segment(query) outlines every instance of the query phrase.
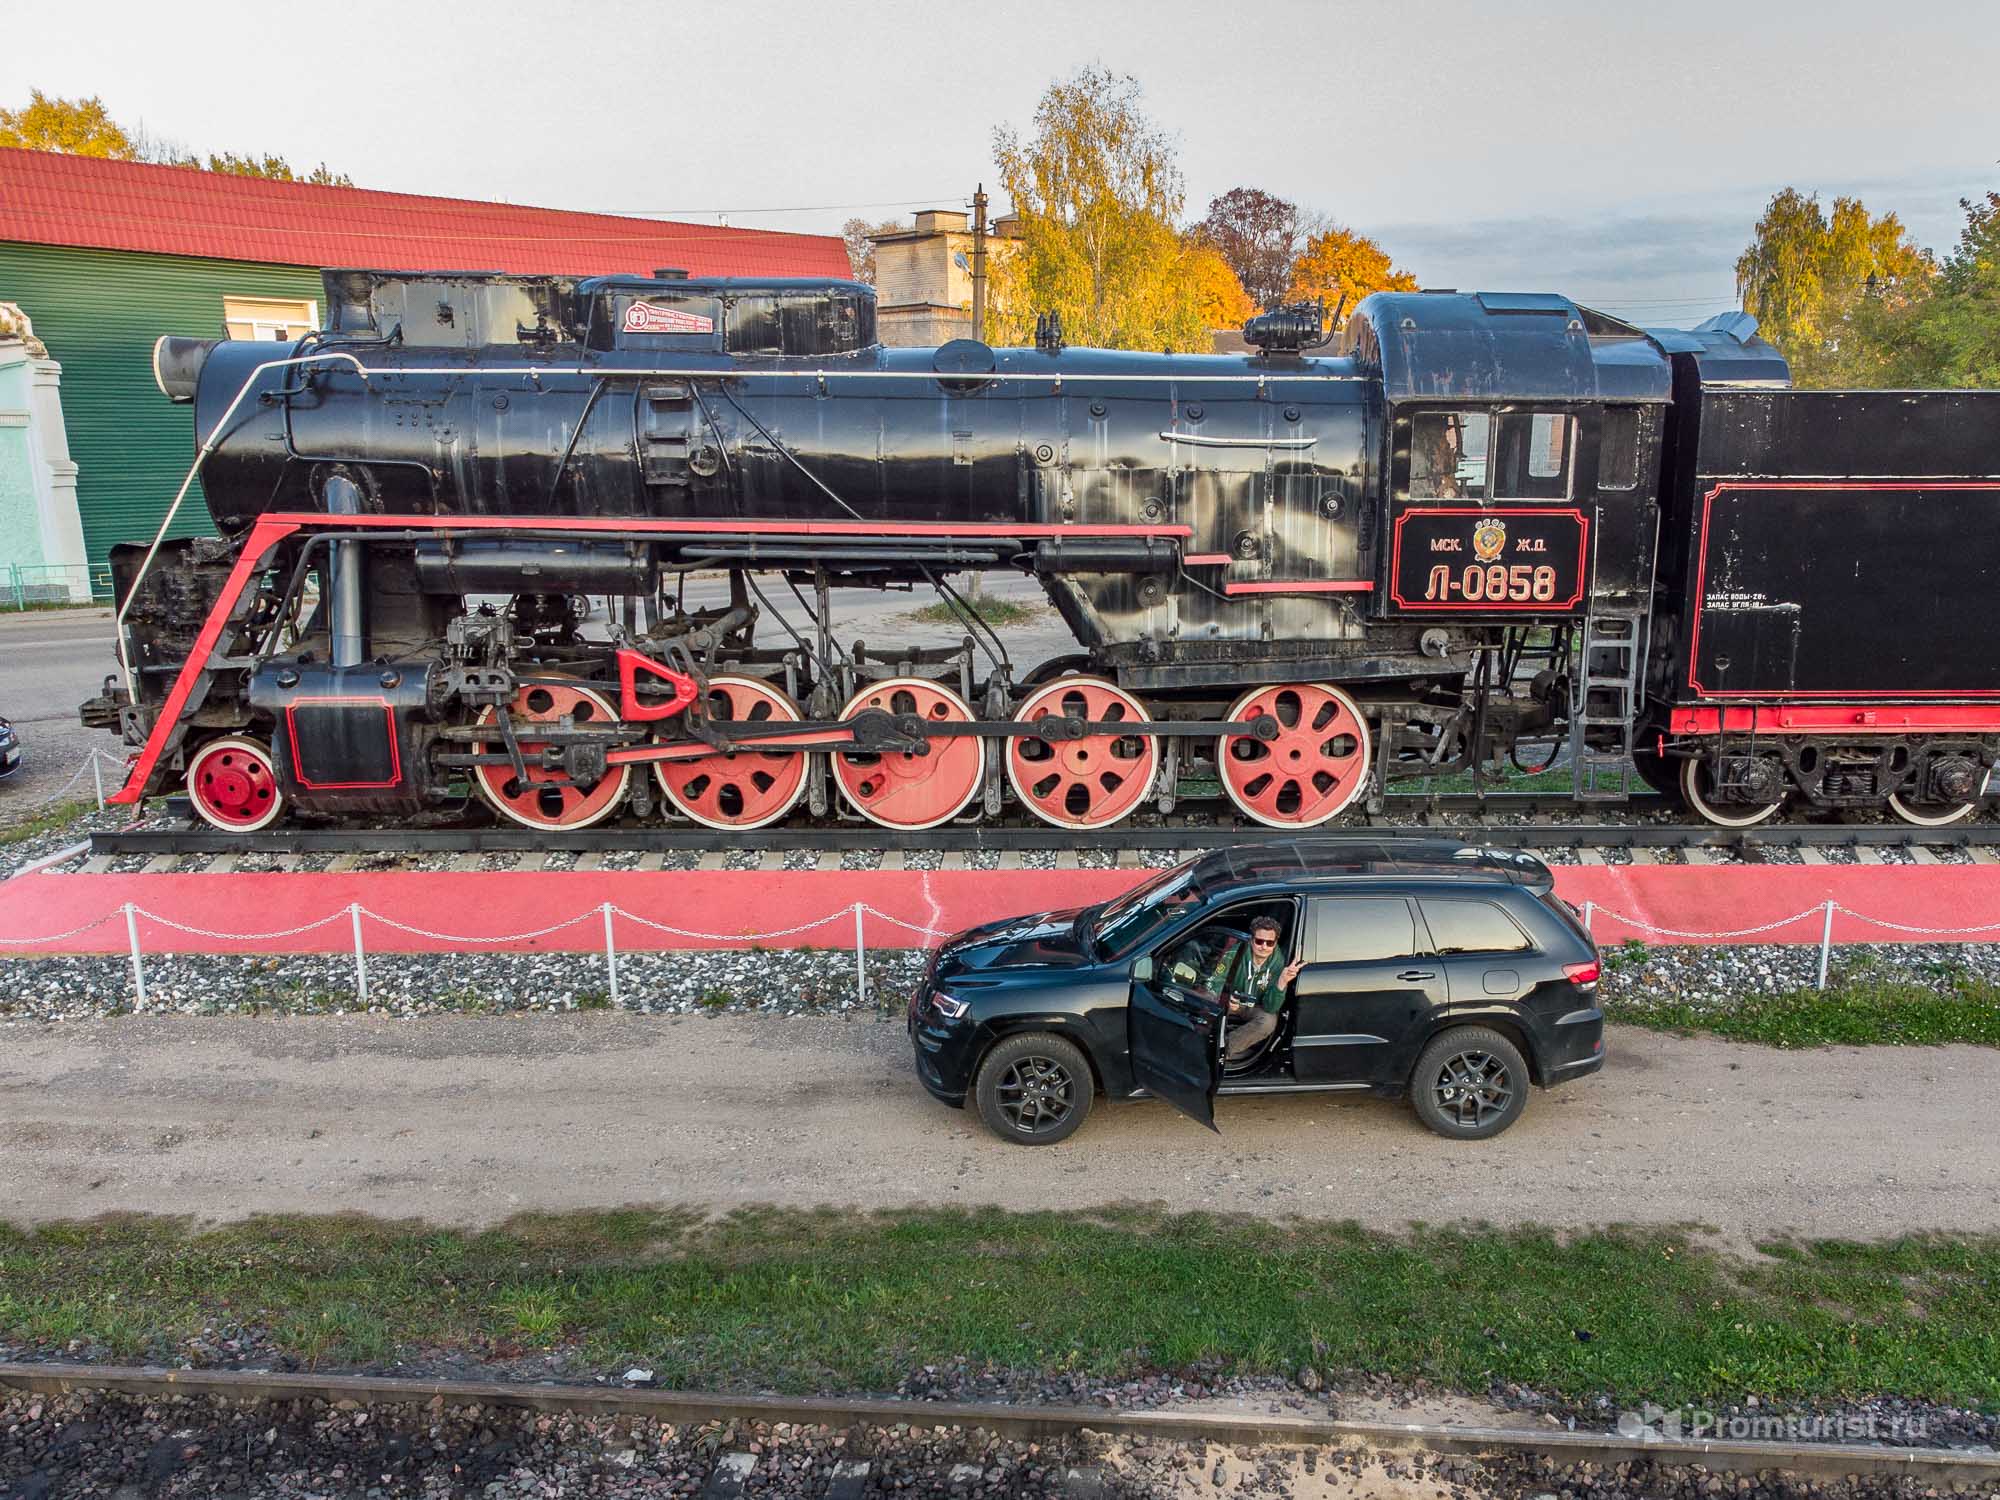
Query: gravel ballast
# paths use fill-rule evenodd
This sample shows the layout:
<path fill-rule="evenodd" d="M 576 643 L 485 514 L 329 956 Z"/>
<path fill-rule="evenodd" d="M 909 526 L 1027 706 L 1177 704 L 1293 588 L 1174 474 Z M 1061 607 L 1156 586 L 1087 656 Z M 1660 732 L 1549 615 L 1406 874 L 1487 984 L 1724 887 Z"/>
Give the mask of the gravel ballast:
<path fill-rule="evenodd" d="M 367 1012 L 392 1016 L 569 1011 L 610 1008 L 610 982 L 601 952 L 368 954 L 366 1004 L 358 999 L 356 966 L 350 954 L 248 955 L 146 955 L 147 1011 L 166 1014 Z M 868 996 L 858 995 L 851 947 L 623 952 L 618 955 L 619 1009 L 645 1014 L 682 1015 L 748 1011 L 816 1014 L 896 1010 L 906 1001 L 929 956 L 924 950 L 872 948 L 867 953 Z M 1811 988 L 1819 977 L 1816 945 L 1654 946 L 1608 943 L 1600 1000 L 1611 1019 L 1671 1003 L 1719 1012 L 1749 997 Z M 0 959 L 0 1018 L 49 1022 L 94 1018 L 131 1011 L 135 994 L 130 958 L 121 954 Z M 1911 983 L 1945 992 L 1965 980 L 2000 983 L 2000 944 L 1853 944 L 1835 949 L 1829 982 L 1855 977 Z"/>
<path fill-rule="evenodd" d="M 1972 1492 L 1969 1485 L 1935 1485 L 1919 1474 L 1810 1478 L 1775 1469 L 1740 1478 L 1716 1467 L 1642 1459 L 1602 1463 L 1529 1454 L 1485 1458 L 1314 1445 L 1250 1446 L 1082 1431 L 1032 1442 L 926 1421 L 919 1407 L 905 1423 L 844 1428 L 744 1421 L 677 1426 L 643 1416 L 546 1413 L 495 1404 L 364 1405 L 352 1399 L 248 1403 L 207 1396 L 146 1397 L 75 1392 L 57 1396 L 16 1393 L 0 1404 L 0 1493 L 17 1500 L 90 1493 L 131 1497 L 230 1496 L 240 1500 L 410 1496 L 659 1497 L 709 1493 L 798 1498 L 829 1493 L 839 1475 L 859 1494 L 984 1497 L 1380 1496 L 1513 1500 L 1645 1496 L 1662 1500 L 1743 1494 L 1766 1500 L 1869 1500 Z"/>

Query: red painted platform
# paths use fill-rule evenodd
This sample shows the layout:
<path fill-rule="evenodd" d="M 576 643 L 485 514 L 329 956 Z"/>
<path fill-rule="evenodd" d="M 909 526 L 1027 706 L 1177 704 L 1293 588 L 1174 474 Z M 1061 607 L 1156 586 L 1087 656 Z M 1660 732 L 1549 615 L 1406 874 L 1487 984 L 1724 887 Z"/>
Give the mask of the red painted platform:
<path fill-rule="evenodd" d="M 140 940 L 147 952 L 347 952 L 354 945 L 349 903 L 361 904 L 368 951 L 596 950 L 604 944 L 603 904 L 615 905 L 616 943 L 621 950 L 813 946 L 850 949 L 855 941 L 854 903 L 864 903 L 865 940 L 870 948 L 921 947 L 942 933 L 1012 914 L 1088 903 L 1117 895 L 1151 872 L 1105 870 L 973 872 L 670 872 L 24 875 L 0 884 L 0 954 L 127 952 L 125 904 L 136 906 Z M 1836 901 L 1835 941 L 2000 941 L 2000 865 L 1939 866 L 1559 867 L 1558 891 L 1579 908 L 1591 902 L 1599 941 L 1819 943 L 1825 901 Z M 1901 933 L 1853 914 L 1935 931 Z M 1746 931 L 1802 912 L 1802 919 L 1764 933 Z"/>

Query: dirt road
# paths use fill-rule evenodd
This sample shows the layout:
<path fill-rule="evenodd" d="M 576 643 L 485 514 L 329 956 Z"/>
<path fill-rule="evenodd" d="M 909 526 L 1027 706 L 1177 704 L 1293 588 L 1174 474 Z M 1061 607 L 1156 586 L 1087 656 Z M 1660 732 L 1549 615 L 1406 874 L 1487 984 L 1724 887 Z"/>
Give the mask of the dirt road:
<path fill-rule="evenodd" d="M 1052 1149 L 999 1143 L 973 1117 L 935 1103 L 912 1077 L 901 1027 L 872 1021 L 568 1017 L 419 1019 L 130 1018 L 63 1026 L 0 1025 L 0 1218 L 34 1221 L 128 1209 L 220 1220 L 265 1211 L 357 1211 L 479 1225 L 521 1211 L 631 1204 L 1082 1207 L 1121 1201 L 1263 1215 L 1350 1218 L 1389 1229 L 1411 1222 L 1702 1223 L 1736 1246 L 1766 1234 L 1876 1238 L 1912 1229 L 2000 1230 L 2000 1162 L 1983 1102 L 2000 1093 L 2000 1051 L 1960 1048 L 1791 1053 L 1616 1029 L 1605 1073 L 1533 1099 L 1526 1117 L 1504 1138 L 1471 1147 L 1431 1137 L 1402 1105 L 1323 1096 L 1223 1100 L 1218 1138 L 1153 1102 L 1100 1106 L 1076 1138 Z"/>

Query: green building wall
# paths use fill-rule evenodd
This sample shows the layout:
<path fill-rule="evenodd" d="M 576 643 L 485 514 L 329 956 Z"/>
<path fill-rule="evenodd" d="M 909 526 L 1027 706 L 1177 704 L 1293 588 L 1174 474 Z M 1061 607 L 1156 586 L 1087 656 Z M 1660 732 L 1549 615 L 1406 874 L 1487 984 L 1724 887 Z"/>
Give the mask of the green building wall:
<path fill-rule="evenodd" d="M 168 402 L 152 378 L 151 352 L 160 334 L 224 337 L 224 296 L 324 301 L 319 272 L 299 267 L 0 242 L 0 300 L 16 302 L 31 318 L 35 334 L 61 364 L 61 397 L 71 456 L 78 465 L 77 494 L 90 563 L 104 563 L 113 544 L 151 539 L 193 457 L 192 407 Z M 182 508 L 170 536 L 200 535 L 213 529 L 198 485 Z"/>

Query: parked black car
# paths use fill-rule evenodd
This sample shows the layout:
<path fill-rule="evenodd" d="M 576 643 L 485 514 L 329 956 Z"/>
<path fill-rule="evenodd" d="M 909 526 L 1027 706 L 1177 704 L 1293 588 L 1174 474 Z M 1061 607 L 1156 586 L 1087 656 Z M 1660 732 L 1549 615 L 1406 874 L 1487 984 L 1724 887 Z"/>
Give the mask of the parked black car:
<path fill-rule="evenodd" d="M 8 777 L 18 770 L 23 761 L 23 751 L 17 734 L 8 720 L 0 716 L 0 780 Z"/>
<path fill-rule="evenodd" d="M 1550 870 L 1534 856 L 1443 841 L 1304 838 L 1223 849 L 1168 870 L 1111 903 L 1003 920 L 959 934 L 941 946 L 907 1007 L 918 1075 L 936 1097 L 958 1107 L 970 1100 L 997 1135 L 1026 1145 L 1061 1141 L 1081 1126 L 1099 1090 L 1114 1099 L 1156 1095 L 1213 1129 L 1217 1094 L 1352 1090 L 1410 1099 L 1430 1129 L 1459 1140 L 1493 1137 L 1521 1115 L 1530 1085 L 1551 1086 L 1597 1070 L 1604 1061 L 1598 951 L 1573 910 L 1554 895 Z M 1228 1008 L 1214 987 L 1262 917 L 1277 922 L 1283 949 L 1301 962 L 1272 1037 L 1242 1058 L 1224 1061 Z"/>

